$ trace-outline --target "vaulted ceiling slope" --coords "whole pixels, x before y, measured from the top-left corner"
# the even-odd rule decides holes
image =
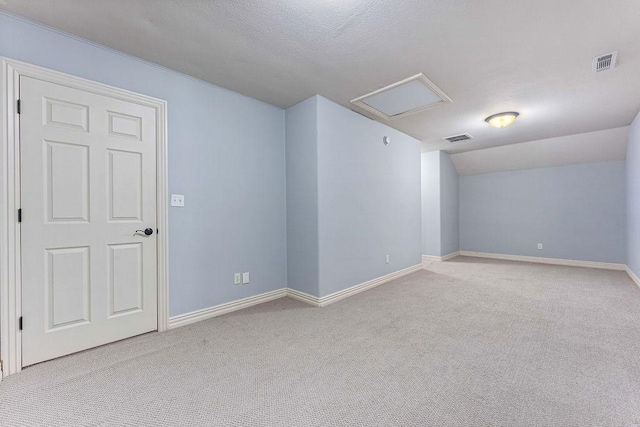
[[[452,153],[488,147],[626,126],[640,109],[640,3],[636,0],[533,0],[411,0],[395,1],[373,0],[134,0],[0,0],[0,8],[30,19],[284,108],[318,93],[350,108],[349,100],[423,71],[454,102],[387,123],[423,141],[423,150],[444,149]],[[513,126],[495,130],[482,121],[487,115],[511,109],[522,113]],[[610,72],[595,74],[590,70],[592,57],[618,50],[618,66]],[[471,133],[476,139],[454,145],[443,142],[440,138],[464,132]]]
[[[451,158],[459,175],[470,175],[551,167],[564,166],[577,164],[621,160],[626,159],[627,143],[629,126],[624,127],[521,143],[453,154]]]

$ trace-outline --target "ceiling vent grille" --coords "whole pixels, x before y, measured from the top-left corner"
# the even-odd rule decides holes
[[[613,69],[615,67],[617,59],[617,51],[608,54],[599,56],[593,59],[593,72],[597,73]]]
[[[450,143],[454,143],[463,141],[473,139],[473,138],[470,134],[466,133],[462,134],[446,137],[442,139],[445,140],[449,142]]]

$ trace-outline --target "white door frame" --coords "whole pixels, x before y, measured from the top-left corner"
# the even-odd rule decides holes
[[[0,114],[2,119],[2,129],[0,159],[0,359],[2,363],[2,377],[22,371],[22,344],[18,321],[22,314],[20,225],[18,221],[18,210],[21,205],[20,190],[20,153],[19,116],[17,112],[17,101],[19,97],[19,77],[23,76],[37,79],[154,108],[156,112],[157,140],[157,226],[159,230],[157,235],[158,301],[158,331],[168,330],[168,256],[167,153],[167,105],[165,101],[14,60],[0,56],[0,62],[2,69],[2,78]]]

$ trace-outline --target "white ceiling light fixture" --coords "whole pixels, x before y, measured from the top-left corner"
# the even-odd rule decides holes
[[[495,128],[502,128],[511,125],[519,115],[519,112],[504,112],[489,116],[485,120],[488,124]]]
[[[385,120],[392,120],[423,111],[453,101],[447,95],[422,73],[413,76],[350,101],[353,104]]]

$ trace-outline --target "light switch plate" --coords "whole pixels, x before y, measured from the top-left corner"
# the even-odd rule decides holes
[[[178,207],[184,207],[184,195],[174,194],[172,194],[171,197],[171,206]]]
[[[249,282],[249,272],[245,272],[242,274],[242,278],[243,284],[248,284]]]

